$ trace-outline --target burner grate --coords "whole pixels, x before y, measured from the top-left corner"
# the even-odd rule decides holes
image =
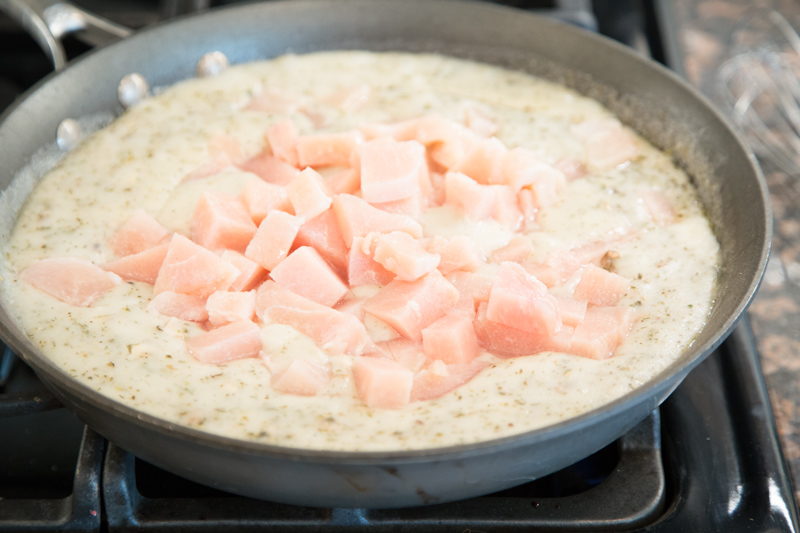
[[[74,480],[71,494],[60,498],[26,498],[0,499],[0,531],[67,531],[76,533],[101,531],[102,517],[100,478],[105,440],[89,428],[85,427],[78,459],[74,472]]]
[[[150,466],[143,468],[133,456],[112,444],[108,446],[104,469],[104,499],[110,531],[153,531],[164,529],[175,531],[245,531],[279,527],[299,531],[350,529],[389,530],[402,526],[403,531],[436,532],[464,528],[519,531],[534,527],[571,531],[626,530],[652,522],[664,509],[666,488],[661,456],[659,415],[657,411],[615,443],[587,459],[550,476],[510,490],[464,501],[406,509],[321,509],[297,507],[233,496],[203,487],[187,487],[185,479],[179,497],[168,495],[171,475]],[[153,486],[161,486],[156,496],[144,496],[143,492],[153,490]],[[144,489],[138,477],[144,472],[148,488]]]

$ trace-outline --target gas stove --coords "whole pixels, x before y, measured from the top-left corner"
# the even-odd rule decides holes
[[[522,486],[470,500],[405,509],[346,509],[304,508],[256,500],[229,494],[185,480],[147,463],[102,438],[60,405],[22,361],[5,349],[0,360],[0,531],[250,531],[270,529],[293,531],[521,531],[797,531],[795,504],[779,445],[750,325],[745,317],[729,338],[703,363],[695,369],[665,403],[630,432],[597,453],[565,469]],[[663,62],[672,38],[658,18],[665,12],[652,2],[526,1],[502,1],[513,8],[538,11],[613,37]],[[0,17],[0,107],[5,107],[20,93],[49,72],[48,60],[22,30]],[[133,29],[172,16],[225,3],[199,0],[76,2]],[[69,38],[65,44],[71,58],[87,51],[87,45]]]

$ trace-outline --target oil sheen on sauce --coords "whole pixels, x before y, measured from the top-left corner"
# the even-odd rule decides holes
[[[497,361],[467,384],[436,400],[412,403],[400,411],[368,409],[357,397],[349,374],[352,356],[333,356],[334,379],[327,394],[313,398],[281,394],[270,389],[270,373],[258,357],[215,366],[196,362],[187,351],[184,339],[202,332],[198,325],[146,311],[151,285],[122,282],[89,308],[69,306],[17,280],[16,275],[35,259],[69,255],[102,264],[114,258],[103,243],[138,208],[143,208],[171,230],[186,232],[195,201],[204,187],[238,194],[248,174],[232,170],[179,187],[182,178],[207,158],[207,141],[220,131],[237,138],[248,155],[262,150],[264,130],[271,124],[290,118],[302,133],[349,130],[364,122],[388,122],[435,112],[457,121],[466,102],[479,102],[489,108],[502,125],[496,136],[510,148],[521,146],[535,150],[546,163],[583,155],[583,147],[569,131],[574,123],[611,116],[602,105],[558,85],[518,72],[435,55],[353,52],[330,52],[281,58],[233,67],[217,77],[183,81],[134,107],[74,150],[44,176],[27,201],[5,247],[4,290],[17,320],[32,341],[69,376],[112,399],[168,421],[229,437],[298,448],[358,451],[418,449],[477,442],[520,433],[569,419],[610,402],[647,382],[681,355],[700,331],[712,307],[719,247],[689,179],[667,156],[639,139],[642,156],[628,165],[569,182],[556,204],[538,215],[542,231],[530,232],[535,255],[543,259],[550,250],[609,238],[634,229],[639,237],[620,247],[615,271],[634,280],[620,305],[637,305],[639,321],[613,358],[603,361],[552,352]],[[253,95],[267,89],[303,95],[316,102],[357,83],[372,87],[370,102],[355,113],[321,106],[327,122],[320,130],[302,113],[267,113],[242,109]],[[471,233],[486,254],[506,244],[511,235],[492,220],[452,229],[446,207],[425,214],[425,234]],[[264,343],[289,357],[320,357],[314,343],[286,325],[263,326]],[[671,226],[655,225],[636,195],[643,188],[658,188],[670,197],[678,218]]]

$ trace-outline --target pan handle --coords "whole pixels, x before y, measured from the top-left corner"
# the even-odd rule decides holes
[[[67,2],[56,0],[0,0],[0,9],[17,22],[31,35],[48,56],[56,70],[62,70],[66,63],[66,56],[60,39],[67,35],[80,32],[80,39],[95,46],[102,46],[129,36],[132,30],[85,11]]]

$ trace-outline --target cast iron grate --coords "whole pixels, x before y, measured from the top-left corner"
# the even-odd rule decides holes
[[[359,529],[389,531],[402,527],[403,531],[451,531],[456,528],[516,530],[520,528],[545,527],[555,530],[576,530],[595,531],[599,529],[625,530],[652,522],[660,513],[665,503],[665,480],[661,456],[659,415],[657,411],[625,436],[589,458],[545,478],[495,494],[463,501],[408,509],[324,509],[297,507],[234,496],[178,478],[139,460],[111,443],[107,449],[104,468],[104,499],[109,531],[154,531],[164,529],[175,531],[253,531],[272,528],[303,531]]]

